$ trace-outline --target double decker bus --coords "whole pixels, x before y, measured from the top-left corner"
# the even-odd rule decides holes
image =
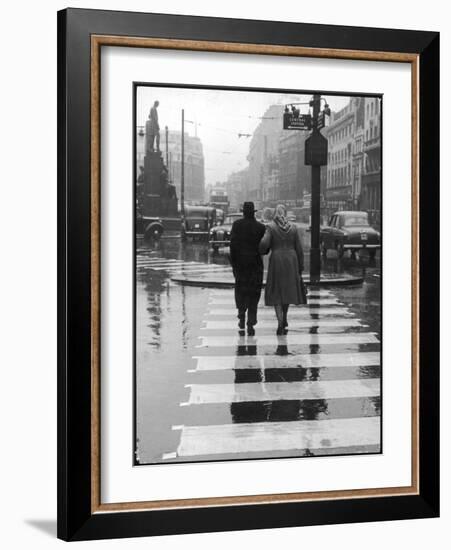
[[[215,188],[211,191],[209,201],[209,205],[215,208],[223,211],[223,215],[226,216],[228,213],[229,205],[229,201],[227,193],[224,189]]]

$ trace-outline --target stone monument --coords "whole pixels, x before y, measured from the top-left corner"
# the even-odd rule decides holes
[[[143,180],[143,197],[142,212],[144,216],[149,217],[157,216],[160,217],[178,217],[177,198],[175,186],[169,183],[168,170],[164,162],[159,146],[160,142],[159,135],[158,114],[157,109],[159,102],[155,101],[148,118],[146,125],[145,155],[144,159]],[[153,148],[155,143],[156,149]]]

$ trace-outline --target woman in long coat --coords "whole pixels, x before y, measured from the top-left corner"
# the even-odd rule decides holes
[[[271,250],[265,292],[265,304],[274,306],[278,321],[277,335],[287,333],[287,312],[290,304],[298,305],[307,303],[305,288],[301,277],[304,266],[302,246],[297,228],[286,219],[286,207],[280,204],[276,207],[274,218],[267,227],[264,235],[260,243],[260,253],[265,254]]]

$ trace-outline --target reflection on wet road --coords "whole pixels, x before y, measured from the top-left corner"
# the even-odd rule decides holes
[[[284,336],[275,336],[277,324],[273,310],[260,303],[255,337],[239,334],[232,289],[195,287],[177,284],[170,278],[189,273],[210,278],[231,276],[227,254],[212,255],[204,245],[181,245],[179,241],[169,239],[152,246],[141,246],[137,256],[136,332],[136,460],[138,464],[234,459],[381,452],[380,269],[378,263],[370,264],[367,258],[325,259],[323,269],[330,272],[346,272],[364,276],[365,283],[359,287],[309,288],[309,306],[291,307],[288,314],[289,332]]]

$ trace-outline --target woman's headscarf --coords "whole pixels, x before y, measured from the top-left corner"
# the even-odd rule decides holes
[[[291,223],[287,220],[286,215],[286,209],[284,205],[282,204],[278,204],[275,209],[275,213],[273,219],[273,220],[284,232],[288,232],[291,227]]]

